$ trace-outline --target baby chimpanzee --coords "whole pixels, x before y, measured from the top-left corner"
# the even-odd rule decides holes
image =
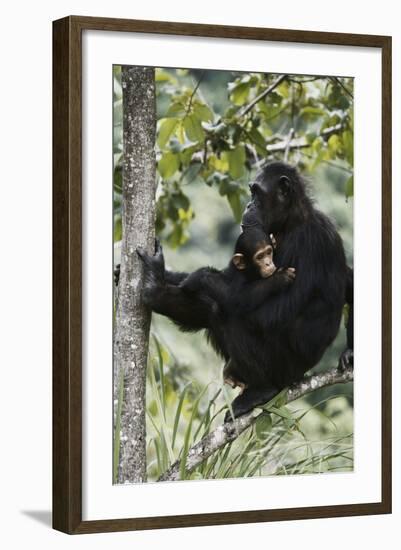
[[[286,289],[295,279],[295,268],[286,268],[276,269],[273,259],[273,252],[276,244],[273,236],[267,237],[259,225],[245,228],[244,232],[238,237],[233,255],[228,266],[223,270],[217,270],[211,267],[204,267],[188,275],[179,285],[183,290],[189,293],[194,293],[212,301],[210,325],[216,327],[224,338],[224,333],[230,331],[230,324],[239,316],[247,315],[258,308],[262,303],[272,295]],[[234,387],[239,386],[244,389],[247,385],[235,375],[232,363],[229,359],[224,369],[224,381]]]
[[[231,315],[236,313],[245,314],[254,310],[271,295],[287,288],[295,280],[295,268],[276,269],[273,259],[273,251],[275,247],[275,241],[273,235],[267,237],[260,227],[248,228],[238,237],[233,255],[227,268],[221,271],[211,267],[200,268],[186,277],[179,285],[185,291],[205,294],[214,300],[221,312]]]

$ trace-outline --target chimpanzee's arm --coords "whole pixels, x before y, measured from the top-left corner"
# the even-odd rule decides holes
[[[179,285],[189,274],[183,273],[169,272],[165,270],[163,253],[162,248],[157,241],[155,254],[152,256],[146,253],[142,249],[137,249],[138,254],[143,261],[145,273],[145,281],[142,295],[144,303],[149,306],[152,310],[168,317],[180,326],[181,330],[195,331],[210,327],[210,317],[215,311],[215,303],[202,293],[192,294],[186,292]]]
[[[229,290],[233,290],[228,285],[222,272],[212,267],[203,267],[189,274],[178,286],[188,293],[202,295],[216,302],[220,305],[224,305],[228,297]]]
[[[144,289],[143,294],[144,302],[155,312],[168,317],[172,320],[184,331],[197,331],[206,328],[210,328],[210,317],[213,311],[213,302],[206,297],[201,295],[188,293],[178,286],[174,285],[165,284],[158,286],[147,285]]]
[[[245,314],[253,311],[261,305],[266,300],[273,295],[289,287],[295,279],[295,270],[290,268],[279,270],[268,279],[262,279],[251,282],[245,282],[241,273],[237,273],[237,278],[241,281],[239,285],[237,280],[229,282],[222,277],[211,274],[204,273],[202,281],[202,290],[219,305],[224,310],[228,313]]]
[[[175,285],[179,285],[183,280],[187,278],[189,274],[184,272],[175,272],[167,270],[165,270],[164,275],[165,282],[168,284]]]
[[[175,272],[164,269],[163,274],[164,281],[168,284],[174,285],[178,285],[187,278],[189,274],[184,272]],[[117,264],[114,270],[114,280],[116,285],[118,285],[120,276],[120,264]]]
[[[291,268],[277,270],[272,276],[267,279],[263,279],[245,284],[242,290],[235,299],[235,303],[237,312],[244,314],[254,311],[257,308],[273,295],[285,290],[295,281],[295,269]]]

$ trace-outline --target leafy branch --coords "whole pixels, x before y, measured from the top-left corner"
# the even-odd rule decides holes
[[[239,116],[241,117],[245,116],[248,112],[252,110],[254,106],[266,97],[287,78],[288,75],[281,75],[265,90],[252,101],[241,111],[240,110]]]
[[[198,466],[218,450],[234,440],[243,432],[253,424],[262,413],[256,415],[252,412],[237,419],[233,422],[226,423],[219,426],[190,448],[187,454],[186,461],[186,473],[189,474]],[[289,388],[283,398],[285,403],[289,403],[321,388],[340,383],[347,383],[353,381],[353,368],[349,367],[345,369],[334,368],[325,372],[303,378],[303,380]],[[177,459],[160,477],[157,481],[175,481],[181,479],[181,461]]]

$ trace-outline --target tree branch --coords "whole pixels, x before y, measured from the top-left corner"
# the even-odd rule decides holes
[[[346,87],[338,77],[330,77],[330,79],[338,84],[346,93],[348,95],[352,98],[350,99],[354,99],[353,93]]]
[[[310,147],[310,144],[305,137],[298,137],[300,138],[295,138],[288,142],[288,140],[286,139],[276,143],[267,145],[266,150],[270,153],[285,151],[290,149],[294,149]],[[337,125],[327,128],[322,131],[320,135],[324,140],[328,140],[330,136],[338,132],[343,128],[342,124],[337,124]]]
[[[192,472],[195,468],[220,448],[233,441],[243,432],[254,423],[258,416],[252,412],[237,419],[233,422],[226,423],[217,427],[189,450],[186,463],[186,468],[188,473]],[[353,368],[347,368],[343,370],[334,368],[322,373],[306,377],[300,382],[292,386],[288,389],[285,398],[287,404],[318,389],[340,383],[346,383],[353,380]],[[170,467],[157,481],[175,481],[180,479],[180,461],[176,460]]]
[[[154,251],[155,195],[155,155],[154,146],[156,129],[155,81],[153,68],[124,66],[122,70],[123,105],[123,164],[122,239],[121,262],[114,336],[114,386],[122,388],[121,416],[119,420],[120,429],[115,440],[120,441],[118,459],[118,483],[129,483],[146,481],[146,427],[145,404],[146,372],[150,318],[150,313],[142,303],[140,290],[143,283],[143,267],[136,253],[137,246],[142,246],[150,252]],[[115,388],[115,408],[117,393]]]
[[[239,112],[238,116],[241,117],[246,115],[254,106],[268,95],[287,78],[288,75],[281,75],[275,80],[271,86],[270,86],[265,90],[250,103],[241,111]]]
[[[205,75],[205,71],[203,71],[195,86],[189,99],[188,106],[187,104],[186,112],[184,118],[189,114],[191,109],[193,100],[203,79]]]

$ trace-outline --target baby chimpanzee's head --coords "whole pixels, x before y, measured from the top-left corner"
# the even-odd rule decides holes
[[[244,274],[250,278],[268,278],[277,270],[273,261],[273,251],[275,247],[275,241],[273,236],[267,236],[260,226],[253,226],[245,229],[238,238],[235,247],[234,254],[232,258],[232,262],[237,269],[244,272]]]

